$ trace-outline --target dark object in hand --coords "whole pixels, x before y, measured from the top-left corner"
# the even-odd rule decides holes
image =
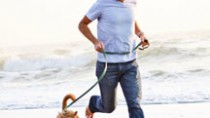
[[[145,39],[143,43],[142,41],[141,44],[139,48],[139,50],[143,50],[149,47],[150,43],[149,43],[148,39]]]

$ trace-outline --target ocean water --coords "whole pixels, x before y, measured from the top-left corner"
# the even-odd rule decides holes
[[[0,48],[0,110],[13,109],[47,108],[57,108],[61,107],[61,103],[64,96],[68,93],[72,93],[78,96],[81,94],[96,82],[95,71],[96,53],[94,50],[92,45],[87,41],[80,40],[78,41],[73,41],[57,43],[51,43],[5,47]],[[142,86],[143,94],[141,102],[143,104],[160,104],[181,103],[210,102],[210,51],[210,31],[191,31],[193,32],[166,33],[150,35],[148,38],[150,39],[151,46],[144,51],[138,51],[138,56],[137,60],[139,65],[142,79]],[[94,94],[99,94],[98,85],[73,106],[86,106],[88,103],[89,97]],[[122,93],[120,87],[118,89],[118,104],[126,104]]]

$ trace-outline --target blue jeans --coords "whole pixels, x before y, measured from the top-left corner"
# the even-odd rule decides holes
[[[141,80],[137,62],[135,60],[132,61],[124,63],[108,63],[108,67],[107,72],[104,78],[99,82],[100,92],[101,92],[101,96],[97,96],[95,95],[90,98],[89,107],[92,112],[96,112],[109,113],[113,112],[116,107],[116,93],[118,82],[119,82],[123,91],[123,93],[125,97],[128,108],[129,114],[129,118],[144,118],[144,115],[142,109],[141,109],[139,101],[141,97]],[[97,62],[96,69],[96,76],[99,78],[103,71],[104,70],[105,64],[101,62]]]

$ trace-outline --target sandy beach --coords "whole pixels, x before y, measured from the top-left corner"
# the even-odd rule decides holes
[[[142,105],[145,115],[146,118],[208,118],[210,117],[209,112],[210,107],[210,103],[189,103],[187,104],[166,104],[146,105]],[[60,109],[56,108],[52,108],[54,109],[33,109],[13,110],[1,110],[0,113],[0,117],[3,118],[14,118],[12,117],[19,118],[55,118]],[[128,118],[128,116],[127,109],[125,105],[118,105],[116,110],[113,113],[109,114],[105,114],[97,113],[95,114],[95,118]],[[80,118],[84,118],[84,109],[86,108],[80,107],[74,107],[70,109],[73,109],[79,111],[79,114]]]

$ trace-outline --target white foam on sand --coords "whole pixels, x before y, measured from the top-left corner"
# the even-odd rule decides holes
[[[146,105],[142,105],[143,111],[144,109],[145,118],[208,118],[210,117],[209,112],[210,107],[210,103],[192,103],[188,104],[166,104]],[[60,110],[61,109],[55,108],[53,109],[33,109],[13,110],[1,110],[0,113],[0,117],[3,118],[14,118],[12,117],[19,118],[55,118]],[[124,105],[118,105],[116,109],[113,113],[109,114],[96,113],[95,116],[95,118],[128,118],[128,116],[127,107]],[[85,110],[85,108],[83,107],[74,107],[70,109],[77,110],[79,113],[80,118],[85,118],[84,114]]]

